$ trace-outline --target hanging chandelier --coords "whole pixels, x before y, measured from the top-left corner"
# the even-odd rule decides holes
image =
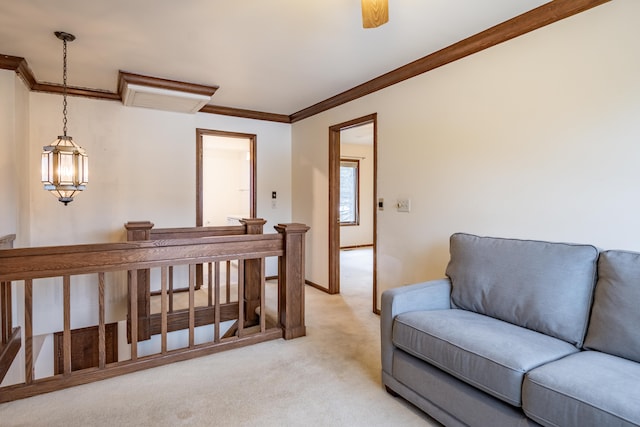
[[[59,31],[54,33],[57,38],[63,41],[63,135],[58,137],[52,144],[43,147],[41,168],[42,180],[45,190],[49,191],[65,205],[71,202],[76,192],[85,190],[88,179],[88,158],[84,149],[77,145],[67,133],[67,42],[75,41],[75,35]]]
[[[388,22],[389,18],[388,11],[388,0],[361,0],[362,16],[363,28],[375,28]]]

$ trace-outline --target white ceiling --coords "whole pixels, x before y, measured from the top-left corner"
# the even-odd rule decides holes
[[[283,114],[291,114],[541,5],[549,0],[389,0],[389,23],[375,29],[362,29],[359,0],[4,0],[0,0],[0,54],[25,57],[38,82],[62,83],[62,43],[52,33],[57,30],[70,32],[78,38],[68,46],[69,85],[116,92],[118,70],[193,83],[221,86],[210,102],[214,105]]]

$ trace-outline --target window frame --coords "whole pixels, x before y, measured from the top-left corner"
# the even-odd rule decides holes
[[[355,170],[354,177],[355,181],[354,186],[355,199],[353,204],[355,212],[353,221],[343,221],[339,218],[341,218],[340,212],[338,212],[338,217],[340,226],[359,226],[360,224],[360,164],[360,160],[352,158],[344,157],[340,157],[340,171],[342,168],[344,163],[353,166],[343,166],[346,167],[351,167]],[[341,199],[339,201],[339,210],[342,205]]]

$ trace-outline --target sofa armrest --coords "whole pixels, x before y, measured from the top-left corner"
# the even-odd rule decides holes
[[[390,374],[392,370],[393,344],[392,339],[393,320],[396,316],[402,313],[413,311],[420,311],[450,309],[451,281],[447,278],[436,280],[385,290],[382,295],[380,323],[381,339],[381,352],[382,370]]]

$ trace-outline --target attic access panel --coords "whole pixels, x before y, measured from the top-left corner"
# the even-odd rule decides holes
[[[139,75],[120,71],[119,77],[118,90],[124,105],[129,106],[157,109],[167,111],[190,113],[195,113],[208,103],[218,87],[201,85]]]

